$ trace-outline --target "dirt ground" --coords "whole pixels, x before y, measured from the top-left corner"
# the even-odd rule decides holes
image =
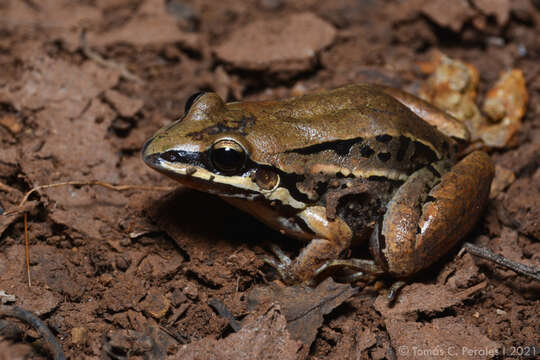
[[[497,168],[496,183],[485,214],[466,240],[528,265],[540,265],[540,0],[413,0],[409,1],[233,0],[1,0],[0,9],[0,299],[36,313],[54,333],[69,359],[285,359],[532,358],[540,352],[540,284],[456,249],[436,265],[408,282],[392,308],[386,299],[390,279],[360,288],[326,281],[315,289],[283,287],[262,259],[268,252],[267,242],[275,242],[294,255],[302,245],[284,238],[213,196],[185,189],[116,191],[96,186],[66,186],[41,190],[31,196],[23,209],[28,212],[31,288],[26,276],[23,213],[17,206],[26,192],[34,186],[72,180],[97,180],[118,184],[177,187],[174,183],[143,165],[139,151],[147,137],[182,114],[187,97],[198,90],[214,91],[227,100],[282,98],[356,82],[382,82],[417,94],[428,76],[426,68],[436,49],[479,70],[478,105],[505,69],[521,69],[530,101],[521,124],[508,142],[488,150]],[[21,322],[0,318],[0,359],[40,359],[48,357],[36,331]]]

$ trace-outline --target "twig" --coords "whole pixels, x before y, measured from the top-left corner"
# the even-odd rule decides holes
[[[41,337],[44,343],[51,353],[55,360],[64,360],[66,359],[61,346],[47,326],[35,315],[30,311],[14,306],[8,306],[0,305],[0,316],[12,317],[20,320],[32,326],[38,333]]]
[[[94,61],[100,65],[104,67],[119,71],[122,77],[128,80],[134,81],[141,84],[145,84],[143,80],[129,71],[123,64],[120,64],[110,60],[106,60],[99,54],[91,49],[88,44],[86,40],[86,31],[83,30],[80,37],[81,41],[81,48],[86,57]]]
[[[28,227],[27,216],[27,212],[25,212],[24,215],[24,221],[25,241],[25,248],[26,268],[27,272],[28,286],[31,287],[30,267],[29,252],[29,244]]]
[[[493,253],[488,249],[483,247],[479,247],[467,242],[462,246],[471,254],[493,262],[508,269],[512,270],[517,273],[529,277],[538,281],[540,281],[540,269],[513,261],[508,259],[501,255]]]
[[[137,185],[115,185],[97,180],[83,180],[81,181],[75,180],[73,181],[69,181],[57,183],[43,185],[37,186],[33,188],[26,193],[23,198],[19,204],[15,209],[7,211],[4,215],[9,215],[14,212],[25,204],[31,194],[39,190],[57,187],[61,186],[72,185],[82,186],[86,185],[91,186],[99,186],[110,189],[115,191],[136,190],[145,190],[166,191],[170,191],[174,189],[173,187],[161,187],[157,186]]]

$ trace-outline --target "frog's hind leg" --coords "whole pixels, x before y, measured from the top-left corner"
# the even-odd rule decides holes
[[[434,263],[449,251],[471,229],[483,210],[488,198],[493,172],[493,166],[489,157],[486,153],[478,151],[470,154],[456,164],[441,177],[434,168],[429,166],[414,173],[398,190],[388,205],[382,222],[376,228],[370,240],[370,250],[375,260],[388,274],[400,279],[406,278]]]

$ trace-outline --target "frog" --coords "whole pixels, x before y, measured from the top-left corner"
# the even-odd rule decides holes
[[[147,140],[142,149],[142,158],[148,166],[190,188],[218,196],[289,238],[297,239],[305,244],[294,260],[276,245],[272,245],[273,256],[265,256],[264,261],[274,267],[285,284],[313,284],[330,275],[344,282],[369,281],[385,275],[396,279],[397,289],[418,272],[427,269],[453,248],[472,228],[486,205],[495,169],[487,152],[475,150],[462,157],[460,153],[469,138],[468,132],[461,122],[417,97],[402,90],[377,84],[361,83],[306,94],[288,99],[226,102],[213,92],[199,92],[189,97],[182,116]],[[349,248],[366,244],[370,258],[345,258]]]

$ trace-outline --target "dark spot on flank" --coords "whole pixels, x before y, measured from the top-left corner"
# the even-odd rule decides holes
[[[427,165],[427,167],[426,168],[437,177],[441,177],[441,176],[440,172],[435,169],[432,165]]]
[[[449,144],[445,139],[442,143],[442,147],[445,152],[448,152],[449,150]]]
[[[362,138],[358,138],[356,139],[347,140],[343,141],[340,141],[335,144],[334,151],[335,151],[337,155],[343,156],[347,156],[349,153],[352,146],[357,143],[362,141]]]
[[[383,176],[382,176],[373,175],[368,177],[368,180],[373,181],[382,181],[380,182],[388,181],[388,178]]]
[[[377,155],[380,161],[385,162],[389,160],[391,158],[391,154],[388,152],[381,153],[383,152],[377,154]]]
[[[367,158],[371,157],[374,153],[374,151],[371,147],[367,145],[363,145],[360,149],[361,156]]]
[[[404,136],[400,136],[399,141],[399,147],[397,153],[397,160],[400,161],[404,160],[404,158],[408,148],[411,141],[410,139]]]
[[[392,140],[392,136],[385,134],[383,135],[379,135],[374,138],[379,142],[386,143],[387,143]]]
[[[430,148],[427,146],[415,140],[414,145],[414,153],[412,157],[411,156],[411,161],[418,163],[422,163],[425,164],[434,162],[438,160],[437,154]]]

